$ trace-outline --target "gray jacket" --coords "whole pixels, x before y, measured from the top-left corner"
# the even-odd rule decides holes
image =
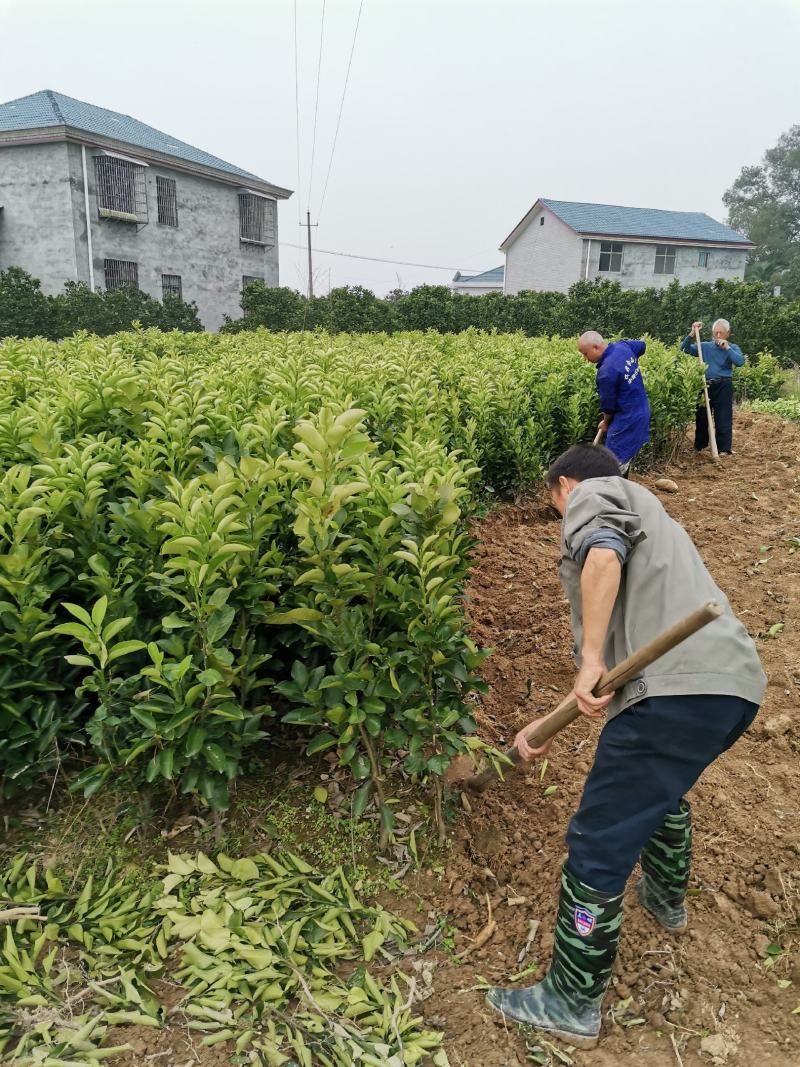
[[[610,621],[604,659],[609,669],[707,601],[716,600],[724,609],[724,614],[655,662],[614,696],[608,710],[609,719],[646,696],[731,694],[759,705],[767,682],[753,642],[724,595],[713,580],[686,531],[669,516],[655,495],[641,486],[617,476],[584,480],[569,494],[562,529],[559,575],[570,604],[577,659],[582,642],[580,577],[583,563],[591,546],[615,547],[623,563],[620,589]]]

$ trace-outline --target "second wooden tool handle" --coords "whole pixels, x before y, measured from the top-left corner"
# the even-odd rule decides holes
[[[602,696],[619,689],[666,653],[710,622],[722,615],[723,609],[715,602],[709,602],[663,632],[650,642],[632,654],[611,670],[602,676],[594,691],[595,695]],[[581,714],[574,696],[564,701],[536,727],[526,734],[526,741],[535,748],[544,743]]]

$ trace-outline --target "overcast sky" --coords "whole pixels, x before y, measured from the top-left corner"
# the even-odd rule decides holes
[[[360,0],[297,0],[300,159],[299,185],[296,131],[293,0],[0,0],[0,101],[48,88],[130,115],[296,192],[279,206],[281,284],[305,288],[305,255],[293,247],[306,239],[297,214],[311,208],[314,244],[320,249],[442,266],[441,270],[315,254],[316,288],[360,283],[380,293],[425,282],[449,282],[454,269],[484,270],[502,263],[499,244],[539,196],[703,212],[724,220],[721,197],[745,164],[756,163],[782,132],[800,120],[800,0],[377,0],[364,1],[325,205],[320,207]],[[325,11],[318,103],[317,78],[323,6]],[[313,177],[309,196],[315,109],[317,114]]]

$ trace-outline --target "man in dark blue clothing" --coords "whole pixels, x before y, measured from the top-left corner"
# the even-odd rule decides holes
[[[607,343],[597,331],[588,331],[580,336],[578,347],[583,357],[597,368],[596,380],[602,416],[599,428],[606,433],[606,446],[616,457],[620,464],[621,472],[626,477],[633,458],[649,440],[650,410],[638,360],[645,351],[647,345],[639,339]]]
[[[744,366],[745,358],[739,346],[729,342],[730,324],[726,319],[717,319],[712,326],[712,341],[701,342],[703,360],[706,365],[705,373],[715,428],[717,448],[720,455],[732,455],[733,399],[733,366]],[[709,445],[709,431],[707,414],[704,401],[697,408],[694,450],[701,451]],[[702,323],[694,322],[690,333],[681,344],[681,351],[697,357],[697,346],[692,339],[696,329],[702,329]]]

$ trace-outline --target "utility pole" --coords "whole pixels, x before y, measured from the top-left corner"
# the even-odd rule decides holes
[[[307,228],[308,265],[308,298],[313,300],[313,283],[312,260],[311,230],[312,226],[310,222],[310,209],[307,213],[307,222],[299,224]],[[313,224],[313,228],[317,228],[318,224]]]

